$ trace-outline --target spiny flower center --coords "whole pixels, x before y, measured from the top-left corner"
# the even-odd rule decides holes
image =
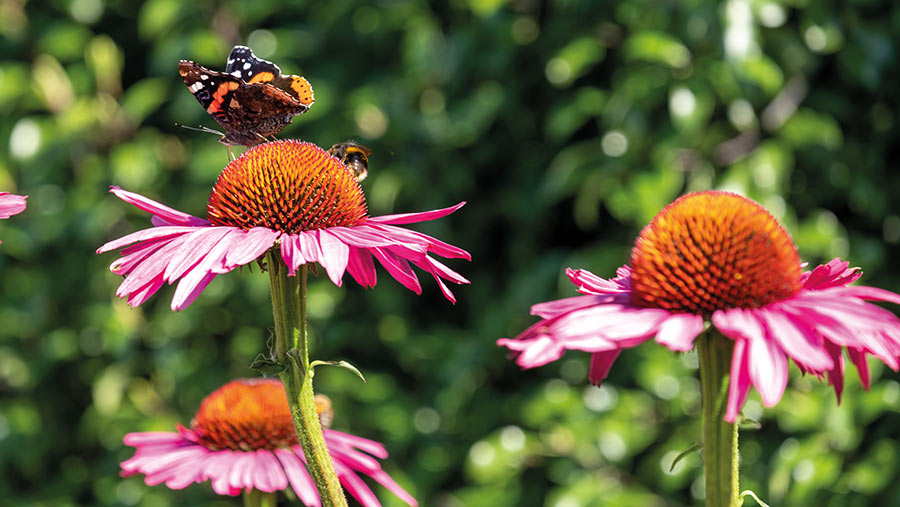
[[[213,225],[238,227],[247,230],[254,227],[262,227],[291,234],[328,227],[357,225],[366,217],[367,209],[364,195],[352,173],[339,161],[314,144],[292,140],[282,140],[259,145],[249,149],[240,157],[228,164],[216,181],[208,203],[207,216]]]
[[[213,450],[228,449],[239,450],[274,449],[292,446],[298,444],[283,385],[276,379],[240,379],[226,384],[205,398],[191,423],[191,429],[198,435],[201,444]]]
[[[738,308],[757,308],[789,297],[801,288],[801,269],[796,247],[787,233],[763,207],[751,200],[729,192],[707,191],[683,196],[662,210],[641,233],[632,252],[632,302],[638,306],[661,308],[672,311],[708,315],[719,309]]]

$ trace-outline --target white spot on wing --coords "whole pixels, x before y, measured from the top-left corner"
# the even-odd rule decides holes
[[[246,62],[243,66],[244,69],[246,70],[250,68],[251,67],[251,63],[250,62]]]
[[[193,83],[189,88],[190,91],[194,93],[204,88],[205,86],[202,82],[198,81],[198,82]]]
[[[231,73],[231,75],[232,75],[239,78],[241,77],[241,74],[239,70],[236,70]]]
[[[202,80],[206,80],[209,79],[209,76],[205,74],[201,74],[201,76],[200,76]]]

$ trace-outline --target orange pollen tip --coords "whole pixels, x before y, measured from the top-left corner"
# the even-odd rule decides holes
[[[358,225],[367,217],[365,197],[357,181],[341,162],[314,144],[293,140],[281,140],[254,146],[226,166],[215,183],[207,207],[207,217],[213,225],[238,227],[246,231],[256,226],[291,234],[329,227]]]
[[[719,191],[706,191],[684,195],[666,207],[643,229],[632,251],[630,264],[632,268],[631,286],[633,305],[660,308],[679,313],[710,315],[717,310],[733,308],[758,308],[790,297],[801,288],[801,267],[796,247],[788,234],[771,214],[756,202],[736,194]]]

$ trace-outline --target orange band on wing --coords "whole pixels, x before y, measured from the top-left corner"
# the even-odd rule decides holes
[[[213,101],[207,108],[207,112],[211,114],[215,114],[221,110],[221,106],[227,94],[232,91],[238,88],[239,84],[236,82],[225,82],[219,86],[213,95]]]
[[[273,81],[275,77],[271,72],[260,72],[251,78],[247,83],[265,83]]]
[[[309,82],[305,78],[298,76],[292,76],[292,81],[290,87],[297,95],[298,100],[305,105],[310,106],[314,101],[314,97],[312,88]]]

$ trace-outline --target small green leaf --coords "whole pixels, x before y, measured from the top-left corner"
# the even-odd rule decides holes
[[[266,357],[262,354],[258,354],[258,355],[249,367],[259,373],[264,377],[269,378],[273,377],[284,371],[285,366],[271,359]]]
[[[756,494],[750,490],[745,490],[740,494],[740,498],[742,501],[745,496],[749,496],[755,500],[761,507],[770,507],[770,506],[758,498]]]
[[[694,452],[699,451],[703,446],[699,443],[694,443],[694,444],[674,458],[674,459],[670,467],[669,472],[672,472],[677,464],[680,460]]]
[[[346,361],[327,361],[315,360],[310,365],[310,373],[312,374],[315,367],[321,365],[325,365],[334,366],[346,369],[354,373],[355,373],[365,384],[366,380],[362,373],[353,365]]]

